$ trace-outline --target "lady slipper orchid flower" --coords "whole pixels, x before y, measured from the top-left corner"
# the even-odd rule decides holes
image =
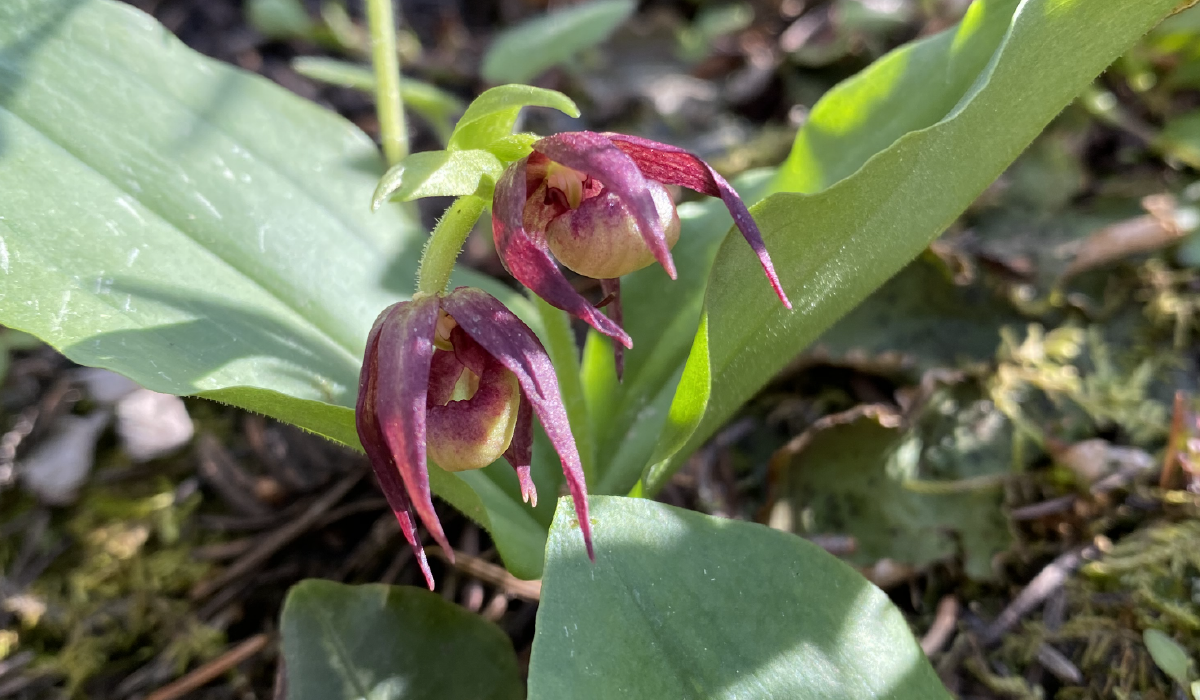
[[[619,277],[657,261],[674,280],[676,273],[670,250],[678,239],[680,225],[674,204],[664,185],[678,185],[723,200],[740,232],[754,250],[772,287],[786,308],[792,308],[781,286],[757,226],[740,197],[725,180],[700,158],[679,148],[633,136],[582,131],[557,134],[532,143],[533,154],[508,166],[495,189],[493,204],[493,230],[496,248],[504,265],[516,279],[551,304],[574,315],[628,348],[633,342],[620,326]],[[600,305],[610,304],[610,316],[604,316],[574,289],[555,263],[555,259],[578,274],[601,279],[605,298]]]
[[[385,495],[415,553],[430,590],[435,586],[416,527],[418,517],[452,562],[453,554],[432,504],[426,456],[448,472],[482,468],[502,456],[516,469],[523,498],[536,507],[537,494],[530,474],[533,412],[537,414],[561,461],[589,556],[594,559],[583,471],[551,361],[536,335],[498,300],[479,289],[461,287],[446,295],[421,295],[389,307],[379,316],[369,334],[359,384],[356,421],[359,437]]]

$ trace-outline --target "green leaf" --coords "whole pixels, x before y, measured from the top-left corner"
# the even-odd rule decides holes
[[[419,115],[434,128],[443,143],[447,142],[452,129],[452,116],[465,110],[465,103],[456,96],[431,84],[404,75],[401,85],[401,97],[405,108]],[[375,75],[370,66],[317,56],[301,56],[292,60],[292,69],[308,78],[330,84],[359,90],[373,95],[375,91]]]
[[[288,699],[298,700],[519,700],[524,694],[511,641],[499,627],[427,590],[379,585],[352,586],[312,579],[297,583],[289,592],[281,615],[282,649],[287,672]]]
[[[580,113],[574,102],[564,95],[556,91],[524,85],[503,85],[486,90],[470,104],[457,124],[450,138],[448,149],[486,148],[496,141],[510,136],[521,108],[529,106],[545,107],[556,109],[572,117],[578,117]]]
[[[390,199],[409,201],[419,198],[437,196],[458,196],[474,194],[482,188],[488,199],[504,167],[496,156],[485,150],[471,149],[467,150],[444,150],[420,152],[411,154],[389,169],[381,179],[373,195],[371,205],[373,210],[378,210]]]
[[[1157,666],[1169,677],[1184,687],[1188,687],[1193,678],[1193,661],[1184,647],[1166,634],[1156,629],[1146,629],[1143,633],[1143,639],[1147,650]]]
[[[552,11],[501,32],[485,54],[481,71],[483,78],[492,83],[522,83],[531,81],[549,68],[567,63],[581,51],[598,45],[604,41],[631,16],[636,7],[634,0],[595,0],[583,4]]]
[[[77,363],[113,369],[156,391],[214,399],[295,424],[352,447],[358,447],[353,408],[365,337],[379,311],[410,293],[425,235],[412,209],[393,205],[371,214],[369,197],[385,167],[373,142],[349,122],[263,79],[194,53],[146,15],[124,4],[94,0],[11,0],[0,4],[0,236],[0,324],[35,334]],[[431,468],[432,489],[491,532],[504,559],[519,576],[540,576],[546,530],[520,500],[511,468],[498,464],[466,477]],[[539,330],[536,313],[525,299],[488,278],[463,271],[451,283],[483,287]],[[553,472],[537,482],[544,493],[558,493]]]
[[[992,559],[1010,545],[1009,526],[1002,510],[1004,477],[1013,469],[1013,430],[1009,421],[973,385],[965,384],[935,390],[915,416],[902,416],[885,407],[869,406],[825,418],[778,453],[772,462],[780,496],[772,514],[772,524],[803,535],[836,534],[852,536],[858,544],[850,561],[867,567],[884,558],[918,569],[959,556],[968,575],[977,579],[992,579]]]
[[[847,565],[805,540],[755,524],[719,519],[641,499],[594,497],[589,499],[595,541],[596,563],[588,561],[570,503],[561,499],[551,534],[529,675],[529,700],[620,698],[624,700],[672,698],[865,698],[920,699],[949,698],[901,615],[884,594]]]
[[[817,192],[854,173],[873,155],[885,149],[908,132],[929,127],[947,117],[988,66],[1005,35],[1019,0],[981,0],[972,4],[958,27],[901,47],[879,59],[863,71],[835,87],[818,102],[797,137],[787,161],[781,166],[775,188],[780,191]]]
[[[801,349],[917,255],[961,213],[1089,82],[1173,7],[1170,0],[1129,3],[1118,0],[1025,0],[1009,18],[1010,2],[978,2],[959,29],[901,49],[829,95],[829,117],[808,123],[797,139],[796,152],[782,170],[777,186],[808,191],[828,187],[815,195],[776,193],[752,209],[796,311],[784,311],[763,279],[756,259],[738,236],[725,239],[713,268],[705,302],[708,315],[708,350],[712,386],[705,415],[687,445],[695,448]],[[1004,35],[980,76],[960,75],[956,67],[968,58],[985,55],[992,35]],[[948,67],[937,80],[930,77],[934,54]],[[647,485],[652,493],[662,480]],[[686,449],[672,459],[675,466]]]
[[[268,38],[286,40],[297,38],[312,38],[318,25],[308,14],[300,0],[249,0],[246,6],[246,14],[248,23]]]

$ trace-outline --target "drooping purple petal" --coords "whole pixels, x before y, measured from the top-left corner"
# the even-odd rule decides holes
[[[589,556],[594,561],[584,473],[560,393],[554,368],[547,353],[533,332],[499,301],[479,289],[460,287],[442,300],[443,306],[456,320],[461,328],[513,373],[517,376],[524,398],[527,398],[560,458]]]
[[[662,183],[682,186],[704,194],[722,199],[739,230],[759,259],[762,267],[772,287],[786,308],[791,309],[791,304],[783,290],[757,225],[741,198],[725,180],[703,160],[687,151],[673,146],[630,135],[610,133],[604,135],[619,149],[632,159],[645,177]]]
[[[532,407],[529,399],[522,391],[516,424],[509,448],[504,454],[505,459],[513,466],[517,474],[520,485],[523,500],[536,508],[537,502],[537,492],[531,477],[531,465],[533,436],[532,431]]]
[[[604,136],[593,132],[582,131],[561,133],[541,139],[533,144],[533,149],[560,164],[594,177],[624,202],[638,224],[639,231],[651,252],[672,279],[676,279],[676,271],[665,234],[659,220],[654,202],[646,181],[636,162]]]
[[[632,347],[632,341],[622,328],[597,310],[573,288],[548,252],[544,241],[531,235],[523,226],[526,195],[525,159],[509,165],[496,186],[493,203],[493,230],[496,249],[505,267],[516,279],[550,304],[583,320],[597,330],[628,347]]]
[[[359,392],[356,410],[356,425],[361,443],[372,466],[380,487],[400,526],[402,533],[414,551],[419,566],[430,590],[434,590],[434,581],[415,523],[416,518],[398,470],[380,430],[374,404],[377,393],[377,353],[382,320],[391,312],[389,308],[381,316],[372,329],[369,335],[362,369],[360,373]]]
[[[623,318],[620,294],[620,278],[601,279],[602,294],[604,295],[606,315],[619,325],[623,325]],[[613,343],[615,368],[618,381],[623,380],[624,360],[624,347]]]
[[[428,296],[411,302],[396,304],[381,325],[377,349],[376,394],[373,400],[379,427],[405,486],[409,499],[420,519],[435,540],[452,560],[453,554],[432,504],[426,460],[426,414],[427,392],[434,346],[432,342],[438,317],[439,299],[435,296]]]

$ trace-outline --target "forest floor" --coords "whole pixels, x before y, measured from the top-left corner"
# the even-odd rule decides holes
[[[659,499],[714,515],[751,520],[803,534],[857,566],[901,607],[946,685],[962,698],[1187,698],[1187,692],[1154,663],[1143,635],[1154,628],[1200,659],[1200,471],[1200,454],[1189,454],[1200,390],[1200,238],[1185,235],[1200,218],[1200,60],[1159,34],[1149,38],[1097,81],[935,244],[789,365],[677,473]],[[22,335],[0,330],[0,594],[0,698],[280,698],[278,617],[287,588],[304,578],[420,585],[420,575],[363,457],[282,424],[207,401],[159,396],[82,367]],[[652,0],[604,46],[536,80],[587,105],[585,127],[642,134],[697,151],[728,176],[780,162],[819,95],[899,44],[953,26],[967,5],[957,0]],[[347,116],[370,135],[378,131],[371,99],[355,90],[318,84],[290,67],[297,55],[355,56],[353,25],[340,44],[289,35],[278,0],[258,2],[256,15],[237,0],[135,0],[194,49],[261,75]],[[498,29],[545,10],[545,0],[403,0],[405,70],[468,100],[483,89],[479,59]],[[458,554],[456,569],[434,562],[441,595],[502,626],[527,666],[539,590],[506,574],[485,532],[441,502],[437,507]],[[15,475],[55,450],[78,455],[88,471],[82,488],[31,487]],[[485,236],[468,247],[466,263],[499,277],[505,274]],[[414,149],[439,148],[434,129],[415,122]],[[1179,28],[1196,46],[1200,21]],[[445,202],[425,202],[428,224]]]

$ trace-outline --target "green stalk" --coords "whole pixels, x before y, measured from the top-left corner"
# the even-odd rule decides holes
[[[456,199],[438,222],[424,250],[418,273],[418,292],[425,294],[441,294],[447,286],[458,255],[466,239],[476,222],[482,214],[486,203],[484,199],[476,195],[467,195]]]
[[[367,0],[367,16],[371,40],[372,62],[374,69],[376,85],[376,106],[384,154],[389,166],[397,163],[408,154],[408,140],[401,94],[401,77],[396,42],[396,31],[392,0]]]

